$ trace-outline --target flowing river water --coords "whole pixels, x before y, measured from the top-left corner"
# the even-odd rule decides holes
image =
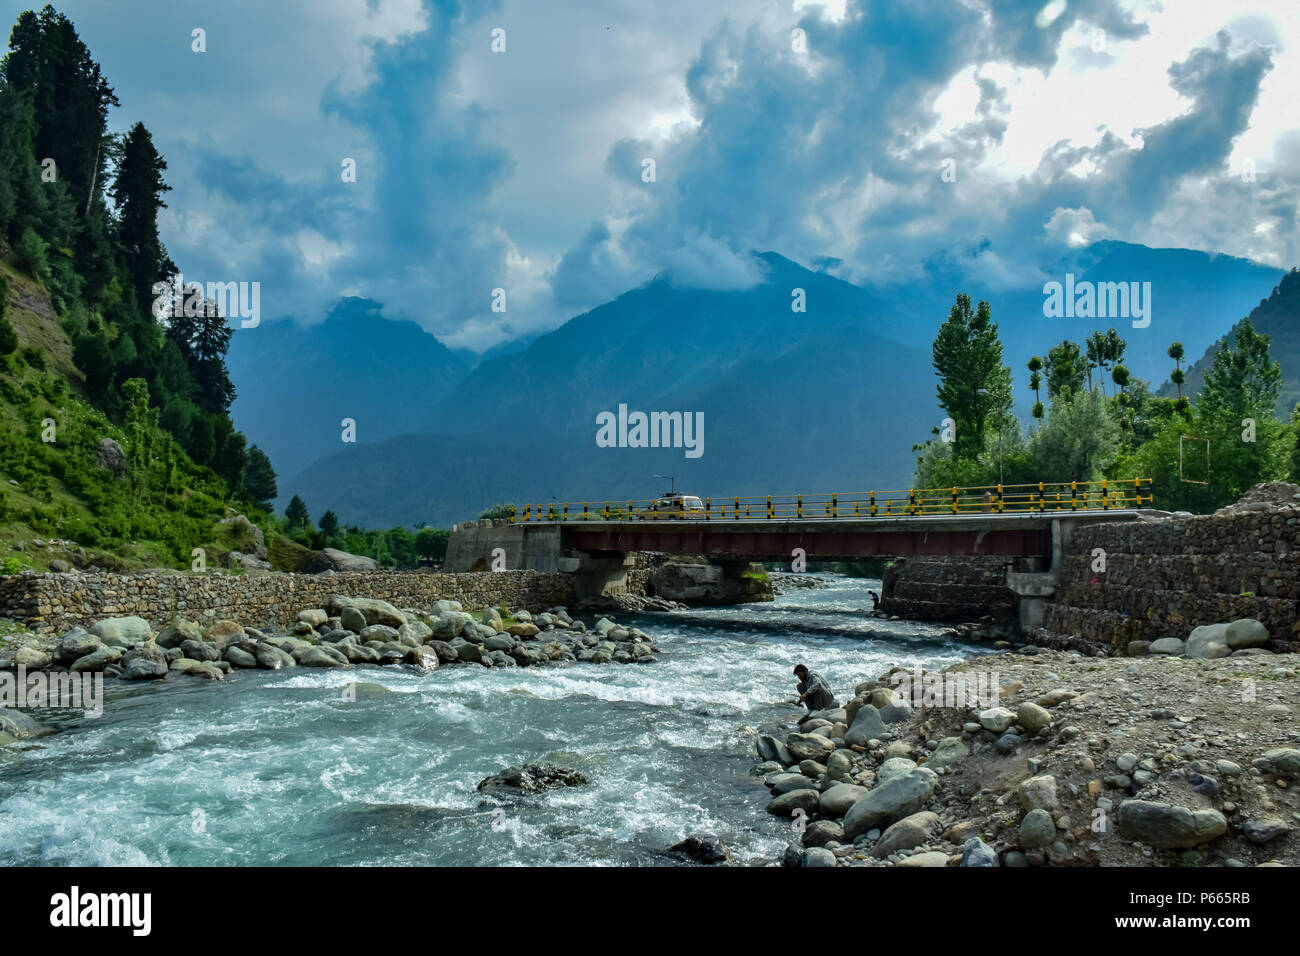
[[[835,577],[826,588],[791,591],[772,603],[617,618],[648,630],[662,651],[656,664],[513,668],[447,667],[423,675],[405,668],[238,670],[223,684],[185,678],[145,685],[109,681],[103,716],[31,712],[61,730],[20,754],[0,755],[0,859],[8,865],[610,865],[678,863],[665,849],[691,832],[716,832],[741,864],[776,860],[791,837],[789,822],[764,814],[768,791],[751,775],[756,730],[795,715],[792,667],[800,660],[826,677],[842,702],[855,684],[897,664],[936,667],[984,652],[976,646],[943,639],[936,625],[874,620],[865,613],[880,582]],[[590,785],[523,797],[485,797],[476,782],[505,766],[543,758],[584,772]],[[356,701],[345,700],[345,686],[356,681]]]

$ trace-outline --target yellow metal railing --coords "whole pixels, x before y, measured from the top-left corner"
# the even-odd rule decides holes
[[[1136,478],[1111,481],[1015,484],[960,488],[937,488],[843,493],[721,497],[701,497],[699,507],[688,507],[683,499],[665,508],[660,499],[530,504],[511,508],[511,523],[546,521],[613,521],[665,519],[706,520],[806,520],[884,518],[896,517],[1113,510],[1153,506],[1152,478]]]

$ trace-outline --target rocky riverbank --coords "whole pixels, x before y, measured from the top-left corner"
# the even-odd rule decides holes
[[[761,762],[754,769],[773,792],[767,812],[791,819],[792,839],[782,863],[793,866],[991,866],[1296,865],[1300,859],[1300,722],[1295,714],[1300,656],[1231,647],[1250,626],[1236,621],[1194,636],[1196,657],[1175,657],[1176,650],[1139,658],[1105,658],[1033,648],[1033,654],[991,654],[927,675],[893,668],[856,686],[847,705],[801,717],[797,727],[766,728],[755,744]]]
[[[18,632],[7,636],[0,650],[0,670],[89,672],[127,680],[158,680],[174,673],[218,680],[238,669],[305,667],[349,668],[361,665],[409,665],[425,670],[456,664],[504,667],[573,662],[602,664],[655,662],[658,649],[643,630],[621,626],[606,616],[589,626],[560,606],[536,612],[493,606],[471,615],[456,601],[440,600],[427,609],[399,608],[383,600],[334,595],[324,607],[302,609],[293,627],[258,629],[227,618],[204,625],[180,619],[156,632],[146,620],[135,616],[104,618],[88,631],[75,627],[56,637]]]

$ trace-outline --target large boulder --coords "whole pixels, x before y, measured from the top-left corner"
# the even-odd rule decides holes
[[[805,817],[810,816],[818,810],[820,797],[818,791],[809,787],[805,788],[792,790],[776,797],[767,805],[767,811],[773,815],[790,817],[795,815],[797,811],[802,811]]]
[[[897,775],[870,791],[850,808],[843,822],[846,837],[851,840],[881,826],[894,822],[921,810],[933,795],[938,778],[934,772],[924,767],[917,767],[903,774]]]
[[[343,608],[350,607],[360,611],[368,625],[384,625],[397,629],[406,623],[406,617],[393,605],[385,601],[366,598],[352,598],[341,595],[333,595],[329,601],[326,609],[333,615],[341,615]]]
[[[521,766],[511,766],[480,781],[476,788],[481,791],[503,789],[531,794],[561,787],[573,787],[588,784],[587,776],[578,771],[541,761],[535,761]]]
[[[871,850],[871,855],[877,858],[884,858],[893,853],[917,847],[925,843],[939,823],[938,815],[930,811],[918,811],[890,825],[883,833]]]
[[[1158,849],[1173,848],[1190,848],[1216,838],[1227,831],[1227,822],[1222,813],[1211,808],[1192,809],[1160,802],[1132,799],[1121,803],[1118,813],[1118,829],[1124,837]]]
[[[1246,648],[1261,647],[1268,642],[1270,637],[1268,629],[1258,620],[1246,618],[1235,621],[1228,625],[1225,634],[1225,641],[1228,647],[1234,650]]]
[[[116,478],[120,479],[125,476],[127,466],[125,453],[121,445],[111,437],[102,437],[96,450],[96,455],[99,466],[107,470]]]
[[[839,783],[830,787],[821,794],[818,807],[819,815],[826,818],[842,818],[856,802],[868,793],[867,788],[848,783]]]
[[[880,739],[887,729],[878,709],[870,703],[866,703],[858,708],[851,725],[844,735],[845,744],[863,746],[871,739]]]
[[[89,632],[99,638],[100,642],[107,646],[122,648],[130,648],[142,643],[153,642],[153,630],[148,621],[136,616],[126,616],[103,619],[97,622]]]
[[[203,632],[197,623],[185,620],[177,620],[164,627],[157,637],[156,642],[161,648],[168,648],[179,647],[184,640],[200,640]]]
[[[1185,654],[1188,658],[1200,658],[1211,659],[1228,656],[1231,652],[1226,641],[1229,625],[1225,623],[1199,626],[1193,630],[1186,641]]]
[[[94,652],[103,646],[99,638],[78,627],[74,627],[65,633],[60,639],[53,654],[55,661],[64,664],[69,664],[78,659]]]
[[[269,556],[263,531],[242,514],[220,520],[217,525],[225,530],[224,541],[233,546],[234,551],[243,553],[264,563]]]
[[[149,643],[128,651],[122,658],[124,680],[149,680],[165,678],[170,667],[165,652],[155,644]]]
[[[836,748],[834,743],[828,738],[815,734],[792,733],[787,736],[786,747],[789,753],[796,761],[811,760],[823,763]]]
[[[378,570],[379,566],[375,559],[356,555],[333,548],[325,548],[313,554],[305,560],[302,570],[309,573],[357,571],[369,571]]]

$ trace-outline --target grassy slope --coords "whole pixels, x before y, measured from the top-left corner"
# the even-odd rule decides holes
[[[100,437],[107,436],[128,447],[126,434],[85,401],[84,377],[74,366],[72,345],[40,283],[14,269],[0,243],[0,271],[10,286],[7,316],[19,336],[18,350],[0,363],[0,428],[10,443],[7,452],[0,452],[0,562],[12,557],[22,566],[44,571],[53,558],[67,558],[66,548],[45,549],[32,546],[33,539],[62,538],[83,544],[91,562],[107,569],[130,570],[147,567],[189,568],[188,549],[202,546],[208,553],[210,566],[221,552],[240,549],[229,528],[218,526],[216,521],[238,511],[214,477],[182,456],[179,483],[185,490],[170,502],[139,502],[137,508],[185,515],[183,540],[104,534],[103,504],[92,501],[45,468],[51,452],[63,456],[68,468],[94,468],[94,452]],[[267,534],[275,566],[290,569],[300,563],[307,551],[275,534]],[[57,422],[57,443],[42,448],[40,420],[48,415]],[[28,347],[41,353],[46,369],[33,368],[21,356]]]

